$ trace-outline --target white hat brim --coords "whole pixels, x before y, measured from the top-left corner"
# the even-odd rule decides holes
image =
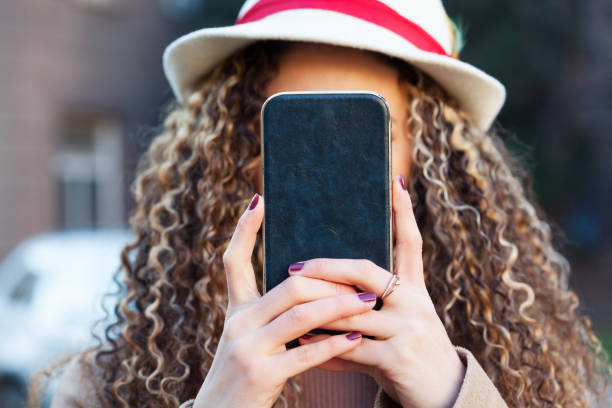
[[[487,131],[505,102],[506,92],[504,85],[483,71],[465,62],[446,56],[420,50],[398,35],[384,28],[358,18],[332,11],[313,9],[300,9],[279,12],[257,21],[235,25],[200,29],[179,37],[167,46],[163,54],[163,70],[174,94],[180,102],[184,101],[197,80],[219,62],[240,48],[257,40],[272,39],[319,42],[376,51],[406,60],[427,73],[458,101],[462,108],[480,130]]]

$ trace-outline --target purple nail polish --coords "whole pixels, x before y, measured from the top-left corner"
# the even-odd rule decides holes
[[[376,293],[372,292],[363,292],[358,294],[359,299],[365,302],[375,301],[376,299]]]
[[[297,272],[301,270],[303,268],[304,264],[303,262],[299,262],[297,263],[292,263],[289,267],[289,272]]]
[[[248,210],[252,210],[257,204],[258,202],[259,196],[258,192],[257,194],[256,192],[252,199],[249,205]]]
[[[354,340],[359,338],[362,336],[361,332],[357,331],[352,331],[346,335],[346,338],[350,340]]]
[[[401,172],[399,176],[400,180],[400,183],[403,189],[407,191],[407,189],[405,179],[402,173]]]

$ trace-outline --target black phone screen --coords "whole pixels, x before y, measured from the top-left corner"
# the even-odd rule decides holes
[[[284,92],[273,95],[263,104],[261,113],[263,194],[266,206],[264,221],[264,294],[288,277],[288,268],[291,263],[320,257],[333,258],[366,258],[392,273],[392,230],[390,182],[391,178],[390,119],[388,104],[380,94],[368,91],[334,91]]]

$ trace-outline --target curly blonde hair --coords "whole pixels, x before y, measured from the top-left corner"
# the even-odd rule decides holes
[[[484,368],[509,406],[586,407],[604,395],[612,374],[607,355],[592,330],[590,320],[578,311],[579,299],[568,286],[569,262],[553,248],[550,228],[524,187],[525,173],[505,148],[497,130],[481,132],[434,80],[404,61],[375,53],[398,68],[402,90],[409,96],[407,135],[411,138],[412,154],[409,188],[423,239],[423,260],[427,287],[452,342],[470,349]],[[137,205],[129,220],[137,238],[122,251],[122,291],[114,312],[118,320],[106,328],[105,340],[89,350],[103,375],[93,379],[103,406],[152,406],[177,407],[184,400],[195,397],[210,367],[223,329],[227,302],[226,278],[222,258],[238,219],[254,193],[253,177],[260,162],[259,119],[267,82],[277,74],[279,58],[289,41],[258,41],[231,55],[204,76],[184,106],[172,101],[160,132],[141,159],[132,190]],[[296,376],[288,381],[275,405],[297,407],[301,389]],[[259,236],[252,258],[260,291],[262,287],[262,244]],[[55,371],[63,362],[36,375],[30,394],[30,404],[37,405],[40,379]]]

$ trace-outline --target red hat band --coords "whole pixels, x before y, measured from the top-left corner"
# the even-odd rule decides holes
[[[374,0],[260,0],[236,20],[235,24],[241,24],[256,21],[273,14],[283,11],[295,9],[320,9],[342,13],[370,22],[393,32],[402,37],[422,51],[430,52],[451,57],[438,42],[421,27],[417,24],[401,15],[384,3]]]

